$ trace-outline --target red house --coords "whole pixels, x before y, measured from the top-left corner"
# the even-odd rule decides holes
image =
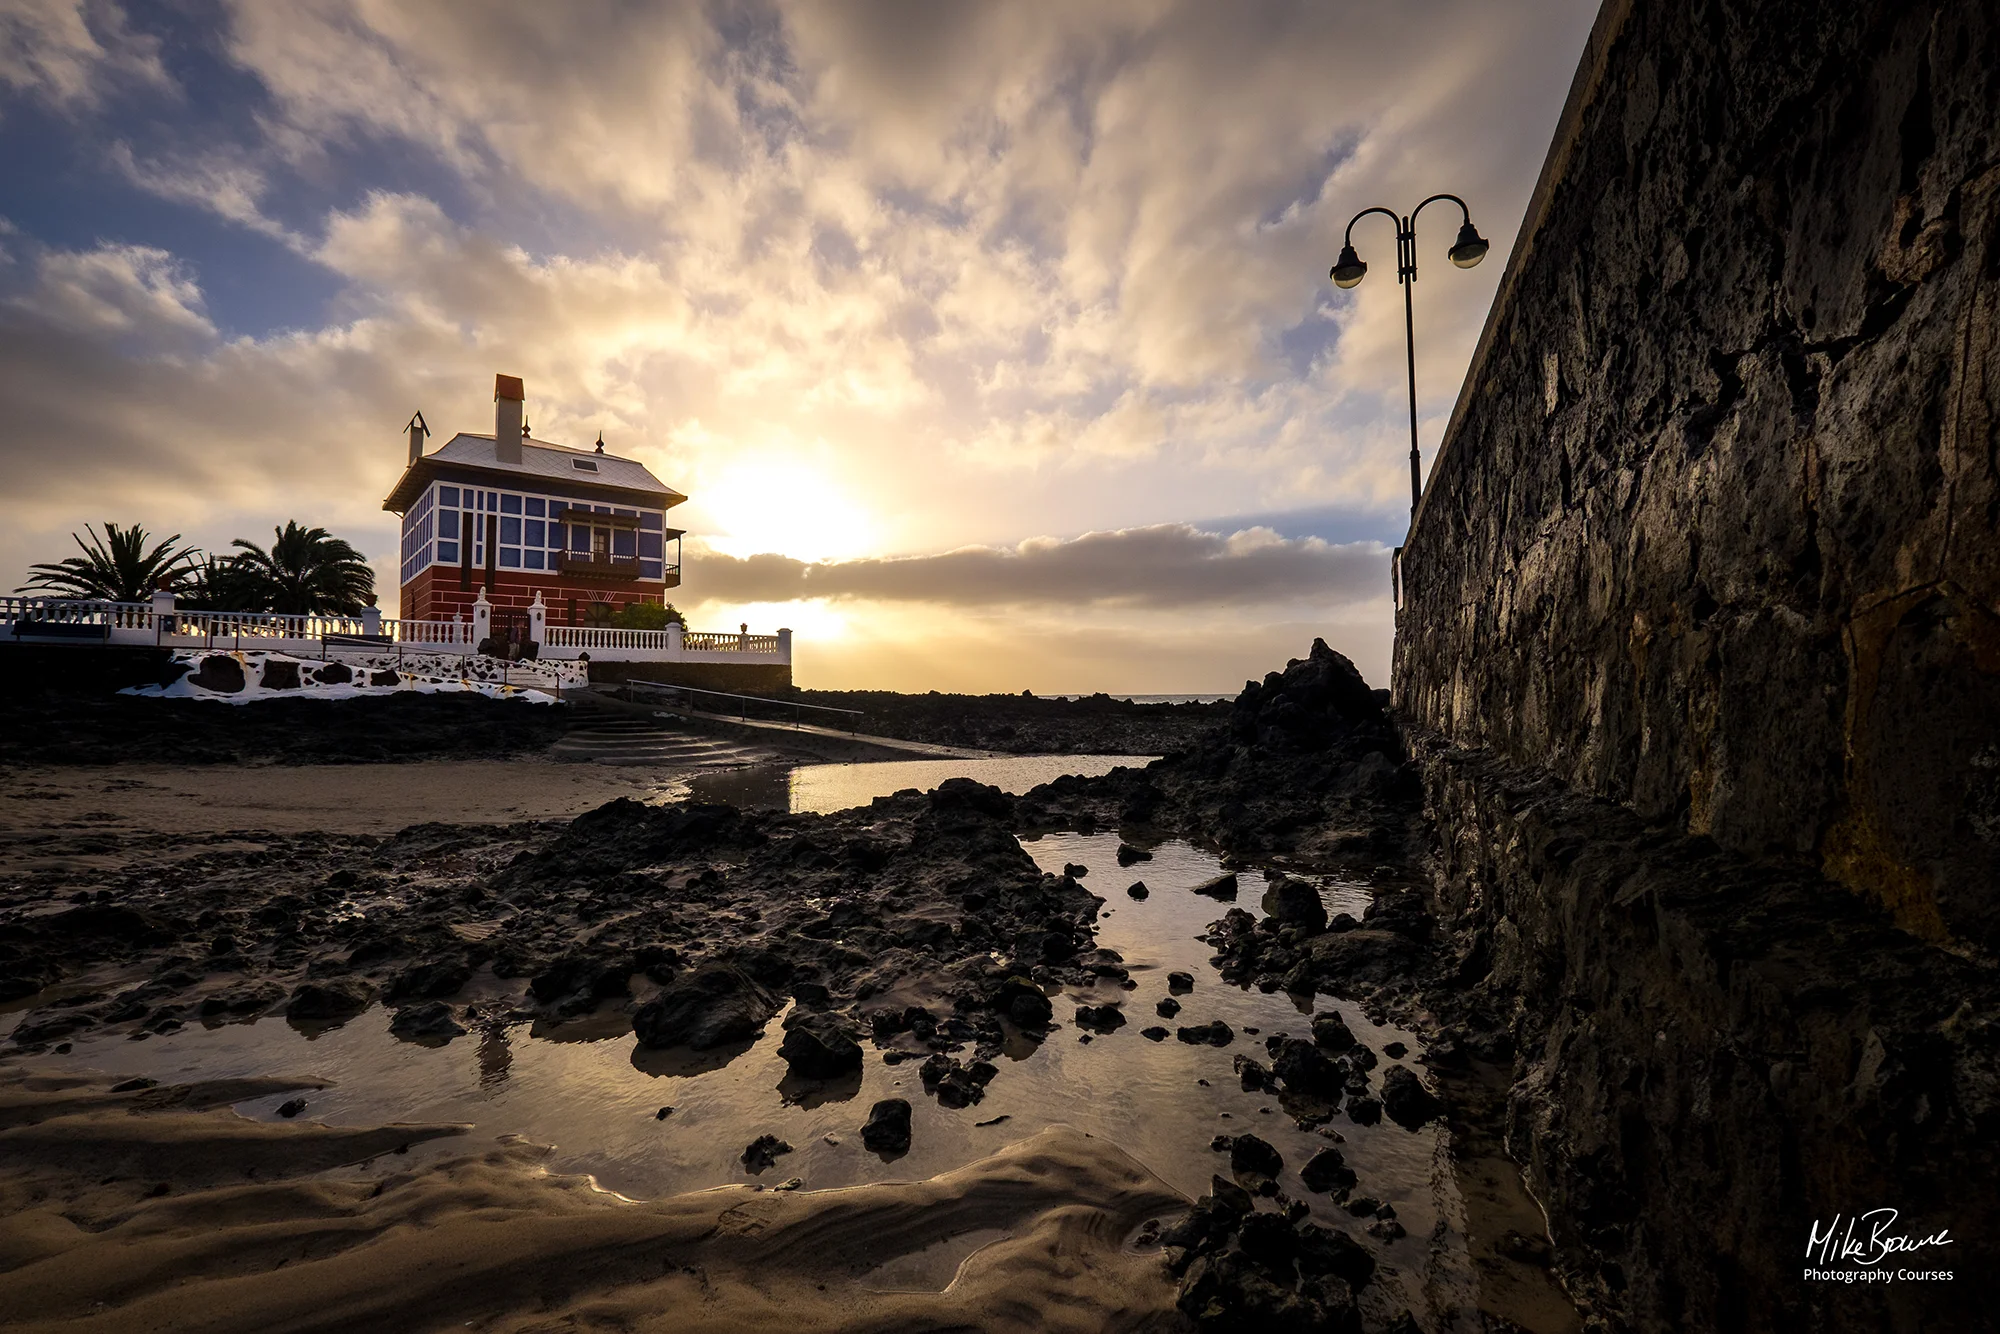
[[[640,462],[606,453],[601,437],[593,452],[533,439],[523,418],[524,388],[517,377],[497,375],[495,391],[495,429],[493,435],[458,433],[433,453],[422,452],[428,429],[419,413],[409,426],[409,463],[382,507],[402,516],[400,616],[408,621],[465,619],[482,589],[493,607],[497,635],[541,594],[550,624],[600,624],[616,609],[634,603],[660,604],[680,582],[680,530],[667,527],[667,511],[688,498],[661,483]]]

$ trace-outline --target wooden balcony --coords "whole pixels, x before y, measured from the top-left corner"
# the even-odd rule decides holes
[[[565,552],[558,557],[558,573],[565,577],[612,582],[632,582],[641,578],[639,558],[598,553]],[[663,571],[666,587],[678,587],[680,583],[680,567],[676,564],[664,564]]]

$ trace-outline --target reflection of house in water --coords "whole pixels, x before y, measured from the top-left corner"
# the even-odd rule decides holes
[[[680,585],[680,531],[666,526],[667,511],[687,498],[657,480],[641,463],[605,452],[601,436],[595,451],[574,449],[530,438],[523,414],[524,389],[518,377],[496,376],[494,434],[458,433],[433,453],[422,452],[427,429],[420,415],[411,421],[408,465],[382,507],[403,516],[400,616],[407,621],[458,620],[467,617],[482,590],[494,609],[494,634],[505,637],[540,592],[551,624],[602,624],[615,609],[634,603],[662,604],[666,590]]]

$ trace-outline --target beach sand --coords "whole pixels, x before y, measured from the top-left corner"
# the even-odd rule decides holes
[[[17,849],[39,832],[55,829],[200,834],[255,830],[281,834],[312,832],[385,835],[422,822],[495,823],[571,818],[622,796],[651,801],[685,793],[686,772],[558,762],[534,757],[490,760],[436,760],[405,763],[230,766],[121,765],[116,767],[20,766],[0,767],[0,842]]]
[[[254,1123],[229,1112],[227,1103],[288,1085],[279,1078],[110,1093],[104,1081],[11,1067],[0,1078],[0,1325],[29,1331],[347,1331],[370,1330],[889,1331],[893,1330],[1110,1331],[1180,1328],[1172,1284],[1156,1252],[1126,1245],[1144,1221],[1186,1208],[1186,1200],[1112,1145],[1067,1128],[1049,1129],[982,1160],[931,1179],[806,1193],[731,1186],[637,1203],[540,1170],[544,1149],[513,1139],[465,1144],[453,1155],[384,1176],[341,1169],[463,1131],[454,1125],[347,1129]],[[869,1276],[905,1256],[995,1235],[965,1258],[942,1291],[900,1291]]]

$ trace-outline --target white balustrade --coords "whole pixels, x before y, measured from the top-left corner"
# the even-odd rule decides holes
[[[381,617],[379,613],[347,616],[208,611],[179,608],[169,596],[142,602],[0,596],[0,643],[33,637],[33,625],[106,627],[105,640],[111,644],[267,650],[322,655],[329,640],[353,639],[423,648],[476,649],[479,625],[473,620],[409,620]],[[542,624],[542,656],[573,659],[585,654],[603,660],[764,662],[778,664],[791,662],[791,631],[782,629],[777,635],[685,631],[677,625],[658,631],[599,626],[555,626]]]

